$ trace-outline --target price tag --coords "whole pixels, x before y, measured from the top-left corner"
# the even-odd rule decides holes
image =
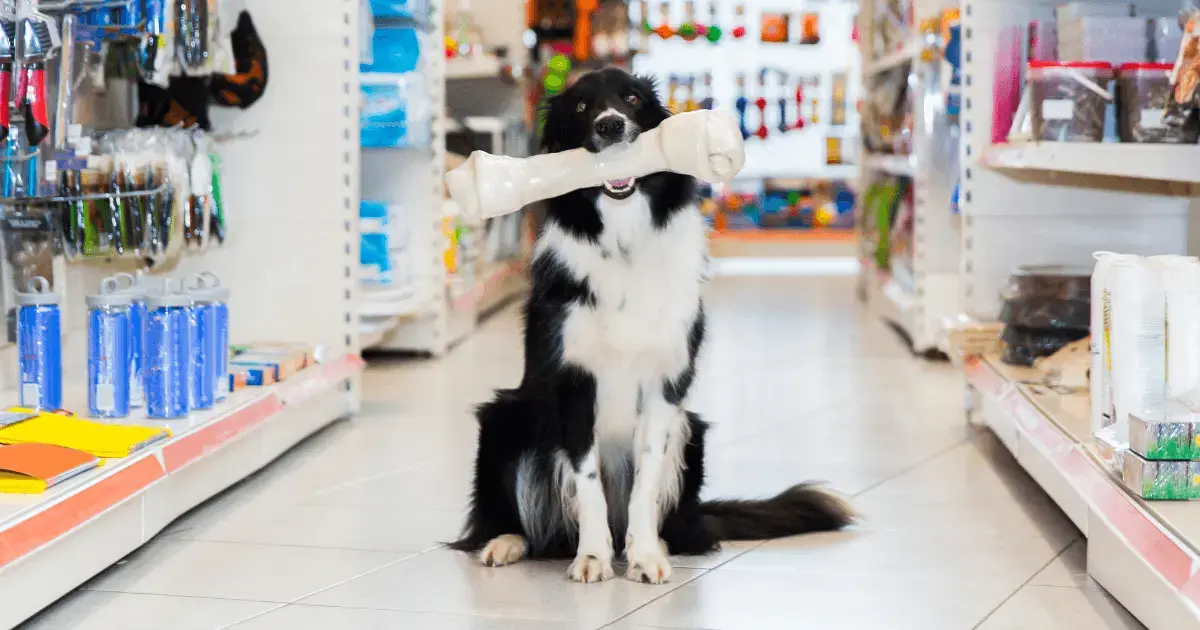
[[[1074,101],[1069,99],[1052,99],[1043,101],[1041,109],[1043,120],[1071,120],[1074,116]]]

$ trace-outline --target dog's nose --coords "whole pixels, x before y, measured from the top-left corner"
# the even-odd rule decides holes
[[[596,121],[595,125],[595,129],[597,136],[605,140],[612,141],[618,141],[624,138],[626,125],[624,120],[616,116],[607,116]]]

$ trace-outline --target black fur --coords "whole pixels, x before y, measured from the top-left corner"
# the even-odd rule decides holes
[[[525,363],[522,381],[517,388],[497,391],[493,400],[478,407],[479,437],[471,505],[462,537],[450,546],[463,551],[477,551],[498,535],[517,534],[526,537],[531,557],[572,558],[578,542],[575,529],[566,525],[533,537],[521,520],[516,489],[519,466],[532,466],[538,473],[536,488],[547,504],[562,512],[554,473],[555,461],[563,453],[575,471],[593,444],[597,380],[586,370],[564,362],[562,328],[571,308],[599,308],[598,299],[586,278],[577,278],[545,252],[534,261],[531,270],[532,289],[525,307]],[[685,445],[682,491],[677,506],[663,516],[660,533],[672,554],[703,554],[717,549],[722,539],[768,538],[845,527],[853,518],[841,501],[809,485],[801,485],[767,501],[722,501],[703,503],[699,499],[704,480],[704,449],[707,425],[697,414],[687,412],[691,440]],[[597,113],[612,108],[624,114],[640,132],[654,128],[670,115],[655,94],[653,82],[613,68],[584,75],[573,87],[548,102],[542,151],[555,152],[583,147],[594,152],[605,148],[593,132]],[[596,203],[602,188],[587,188],[547,201],[547,221],[577,239],[597,245],[605,227]],[[693,178],[665,171],[637,179],[636,186],[649,200],[653,226],[660,230],[679,212],[696,203],[696,185]],[[699,308],[687,336],[689,360],[683,372],[662,382],[662,397],[673,406],[685,400],[695,378],[695,361],[704,339],[705,315]],[[609,503],[609,514],[615,553],[620,554],[624,541],[624,507]],[[612,496],[615,484],[628,483],[600,467],[606,496]],[[629,411],[642,414],[643,392],[639,390],[636,410]]]

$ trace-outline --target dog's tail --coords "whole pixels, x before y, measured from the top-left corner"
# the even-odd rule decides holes
[[[705,525],[716,539],[730,541],[772,539],[807,533],[840,530],[856,520],[856,514],[846,502],[813,483],[797,484],[772,498],[761,500],[720,500],[703,502],[700,507]]]

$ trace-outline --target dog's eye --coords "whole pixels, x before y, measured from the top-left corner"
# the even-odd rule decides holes
[[[631,94],[625,98],[626,102],[630,105],[635,106],[639,105],[640,100],[637,95]]]
[[[583,113],[586,109],[586,103],[582,102],[580,102],[579,104],[578,102],[576,109],[577,113]]]

